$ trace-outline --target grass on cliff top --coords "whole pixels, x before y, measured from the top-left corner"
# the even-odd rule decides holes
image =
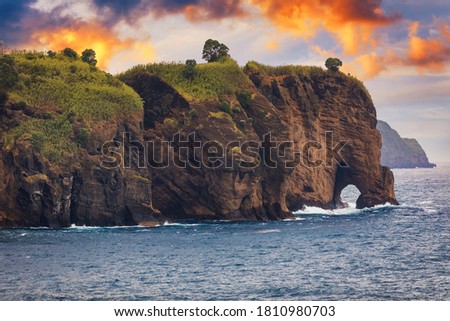
[[[259,63],[255,61],[249,61],[244,67],[243,69],[245,73],[259,72],[265,75],[272,76],[295,75],[299,76],[302,75],[312,76],[314,75],[327,73],[323,68],[316,66],[287,65],[275,66],[266,65]]]
[[[74,132],[73,123],[77,122],[81,127],[85,127],[85,136],[89,132],[87,128],[95,128],[95,122],[114,118],[119,115],[127,115],[142,111],[143,103],[139,95],[132,89],[114,77],[78,59],[70,59],[59,54],[55,57],[50,57],[42,53],[21,51],[12,53],[16,69],[19,75],[19,82],[8,94],[8,100],[13,104],[27,108],[33,114],[32,118],[22,123],[8,133],[5,138],[6,146],[13,147],[15,140],[28,140],[36,151],[51,162],[59,163],[65,160],[81,145],[77,136]]]
[[[138,94],[113,76],[87,64],[80,60],[70,59],[61,55],[51,58],[42,53],[16,52],[11,54],[14,59],[19,76],[19,82],[9,94],[9,99],[14,103],[24,102],[27,106],[38,111],[47,110],[62,112],[70,111],[86,121],[95,121],[109,119],[119,114],[128,114],[141,111],[144,105]]]
[[[124,81],[133,77],[136,73],[144,71],[154,74],[160,77],[172,86],[186,98],[192,100],[200,101],[209,100],[217,100],[220,95],[233,94],[237,91],[247,88],[252,85],[250,81],[236,62],[232,58],[227,58],[222,61],[209,63],[199,64],[195,67],[194,77],[191,81],[183,76],[184,63],[170,62],[153,63],[145,65],[138,65],[119,75],[118,78]]]
[[[365,93],[371,100],[371,96],[369,92],[362,81],[353,76],[349,74],[347,75],[341,72],[336,72],[325,70],[318,66],[285,65],[279,66],[274,66],[266,65],[259,63],[255,61],[249,61],[243,68],[244,72],[247,73],[259,72],[265,75],[272,76],[294,75],[297,76],[307,76],[312,77],[322,75],[329,73],[333,73],[334,75],[338,75],[349,80],[354,84],[361,88]]]

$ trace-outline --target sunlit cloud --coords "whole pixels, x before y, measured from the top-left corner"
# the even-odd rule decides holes
[[[281,29],[292,33],[305,39],[309,39],[317,35],[317,32],[323,29],[332,34],[340,43],[345,54],[356,54],[363,50],[374,47],[378,44],[378,39],[375,30],[380,27],[389,25],[401,19],[398,13],[386,14],[381,7],[381,0],[334,0],[312,1],[288,1],[266,0],[250,0],[250,2],[259,8],[266,17]]]
[[[133,39],[120,39],[110,30],[94,22],[89,23],[83,22],[78,22],[70,26],[64,27],[38,30],[32,33],[30,37],[30,42],[26,45],[32,48],[40,48],[44,50],[50,50],[59,51],[67,47],[70,47],[79,53],[88,48],[92,49],[96,52],[99,68],[107,68],[113,56],[122,51],[126,51],[132,49],[143,49],[142,54],[146,54],[150,56],[154,56],[154,52],[149,55],[149,45],[144,45]]]
[[[405,61],[406,64],[416,66],[420,72],[440,72],[444,71],[450,61],[450,37],[448,31],[450,27],[446,24],[442,24],[439,29],[438,33],[427,38],[420,37],[418,34],[420,26],[419,22],[415,21],[410,24],[409,33],[409,45],[407,57]]]

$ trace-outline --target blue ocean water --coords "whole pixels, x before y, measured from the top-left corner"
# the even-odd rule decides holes
[[[310,208],[298,212],[296,221],[273,222],[173,224],[154,228],[134,227],[112,228],[26,229],[0,229],[0,300],[450,300],[450,166],[442,166],[434,169],[395,170],[397,197],[402,205],[397,207],[388,205],[366,210],[348,209],[333,211]],[[351,202],[356,200],[356,191],[348,190],[343,198]]]

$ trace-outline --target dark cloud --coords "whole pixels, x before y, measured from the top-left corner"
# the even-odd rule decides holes
[[[150,0],[132,0],[128,1],[114,0],[94,0],[93,2],[105,23],[110,24],[114,24],[123,19],[131,24],[141,17],[152,13],[156,16],[161,16],[178,13],[183,13],[191,20],[200,20],[198,19],[210,20],[242,15],[244,11],[242,8],[242,0]]]
[[[28,6],[35,1],[31,0],[2,0],[0,3],[0,40],[4,41],[8,44],[18,42],[16,41],[22,39],[26,35],[22,35],[23,29],[21,22],[23,17],[34,11]]]

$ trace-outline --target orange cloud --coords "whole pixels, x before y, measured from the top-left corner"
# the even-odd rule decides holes
[[[58,51],[63,49],[69,47],[80,53],[88,48],[93,49],[96,53],[99,68],[107,68],[113,56],[122,51],[132,48],[145,48],[146,54],[151,55],[148,59],[154,58],[154,52],[152,48],[149,48],[149,44],[142,44],[132,39],[121,40],[110,30],[95,22],[85,23],[78,23],[78,22],[69,27],[65,26],[54,29],[44,29],[33,32],[30,38],[32,46]]]
[[[376,76],[388,68],[388,63],[385,57],[380,56],[373,52],[374,53],[362,55],[356,58],[355,61],[361,69],[363,78],[366,79],[372,78]]]
[[[320,29],[324,29],[333,34],[343,47],[344,53],[349,54],[358,54],[362,49],[371,48],[377,45],[378,41],[374,34],[376,28],[394,23],[401,17],[397,13],[390,16],[385,13],[381,7],[381,0],[332,0],[310,1],[289,1],[267,0],[249,0],[255,5],[261,9],[268,19],[274,22],[276,26],[284,30],[288,30],[296,35],[306,38],[314,36]]]
[[[278,51],[279,49],[279,44],[278,42],[274,40],[272,40],[268,41],[265,45],[266,49],[268,49],[270,51]]]
[[[450,36],[449,27],[446,23],[441,25],[437,36],[427,38],[423,38],[418,35],[418,33],[420,26],[419,22],[411,22],[409,29],[409,45],[407,57],[404,61],[406,65],[412,65],[417,67],[422,72],[426,71],[435,72],[441,72],[445,70],[446,66],[450,61]]]

